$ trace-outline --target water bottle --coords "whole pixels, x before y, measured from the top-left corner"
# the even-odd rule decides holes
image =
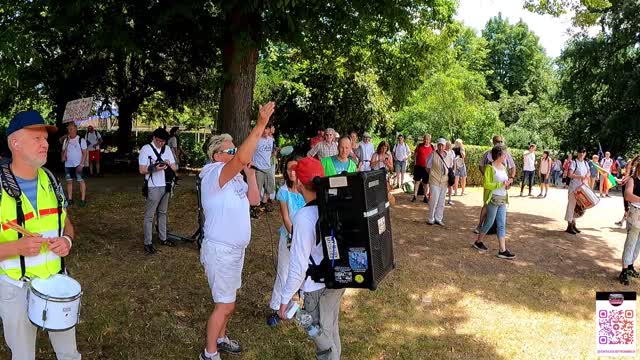
[[[319,335],[320,330],[318,325],[313,324],[313,319],[311,315],[306,311],[301,309],[297,313],[295,318],[297,324],[305,330],[310,338],[313,338]]]

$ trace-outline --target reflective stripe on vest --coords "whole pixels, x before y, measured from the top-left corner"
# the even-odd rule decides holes
[[[37,196],[37,217],[31,204],[25,194],[21,194],[22,208],[26,218],[24,226],[29,232],[40,234],[46,238],[53,238],[58,236],[58,215],[57,211],[58,203],[55,190],[44,170],[39,169],[38,173]],[[59,257],[52,252],[48,251],[48,245],[44,243],[38,256],[25,257],[26,270],[25,275],[30,278],[46,278],[61,271],[61,262]],[[2,196],[0,202],[0,221],[2,225],[0,232],[0,244],[18,240],[18,233],[4,225],[11,222],[17,223],[16,201],[2,189]],[[20,257],[15,255],[0,262],[0,273],[19,281],[21,277]],[[66,217],[66,212],[63,208],[61,222],[63,228]]]

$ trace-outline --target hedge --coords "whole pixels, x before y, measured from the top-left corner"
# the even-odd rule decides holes
[[[478,168],[480,162],[484,153],[491,150],[491,147],[487,146],[483,146],[465,145],[466,155],[465,163],[467,168],[467,185],[474,186],[482,186],[483,177]],[[507,148],[512,157],[516,165],[516,179],[518,183],[522,180],[523,172],[522,170],[523,166],[523,159],[525,150],[512,148]],[[539,166],[539,161],[542,155],[541,151],[535,152]]]

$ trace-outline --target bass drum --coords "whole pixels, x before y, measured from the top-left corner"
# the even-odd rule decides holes
[[[593,191],[585,184],[581,184],[575,191],[575,195],[576,201],[584,210],[589,209],[593,207],[599,203],[599,199]]]

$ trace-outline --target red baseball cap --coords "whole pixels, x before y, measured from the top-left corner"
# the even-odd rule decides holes
[[[297,178],[305,185],[311,185],[314,178],[317,177],[324,177],[324,170],[320,161],[312,157],[306,157],[299,160],[292,170],[296,172]]]

